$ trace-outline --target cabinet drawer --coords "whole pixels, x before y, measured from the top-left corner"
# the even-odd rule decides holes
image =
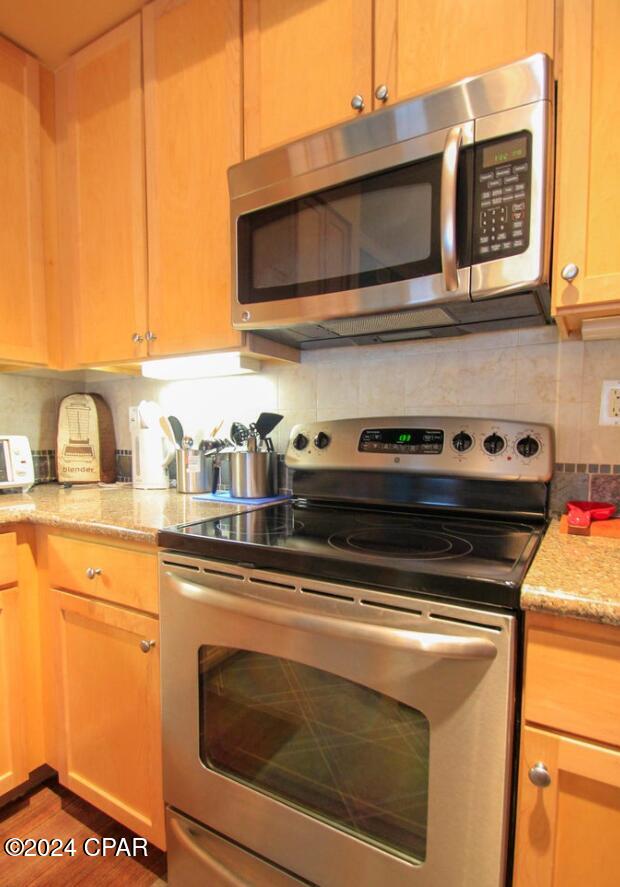
[[[49,581],[51,586],[77,592],[147,612],[158,613],[157,559],[155,553],[135,551],[98,543],[81,541],[50,535],[48,539],[49,563]]]
[[[17,584],[18,580],[16,533],[2,533],[0,536],[0,587],[4,587]]]
[[[524,715],[525,721],[620,747],[620,720],[618,716],[620,693],[620,628],[592,623],[574,619],[530,614],[527,619]]]

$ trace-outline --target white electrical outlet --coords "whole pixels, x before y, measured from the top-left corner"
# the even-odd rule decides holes
[[[599,420],[599,425],[620,425],[620,380],[605,380],[602,384],[600,413]]]

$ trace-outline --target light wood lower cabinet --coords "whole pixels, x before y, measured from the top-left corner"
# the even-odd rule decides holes
[[[0,797],[4,794],[26,780],[28,776],[26,761],[24,726],[23,684],[21,671],[19,600],[19,592],[17,587],[0,589]]]
[[[57,646],[56,695],[58,718],[58,762],[60,781],[77,794],[160,847],[165,847],[161,762],[161,732],[159,686],[159,626],[156,618],[91,599],[52,589],[52,615]]]
[[[537,729],[526,727],[523,734],[520,772],[515,874],[514,887],[617,887],[620,868],[620,751]],[[546,788],[536,787],[529,778],[529,772],[538,762],[544,762],[550,776],[550,783]]]
[[[620,659],[620,629],[563,617],[529,614],[526,621],[524,711],[518,787],[514,887],[611,887],[617,885],[620,866],[620,735],[617,727],[620,713],[618,666]]]

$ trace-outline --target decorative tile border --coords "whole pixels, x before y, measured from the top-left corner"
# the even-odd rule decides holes
[[[604,463],[600,464],[594,463],[555,463],[554,468],[554,473],[575,473],[598,474],[620,474],[620,464],[615,464]]]
[[[570,463],[556,463],[550,489],[550,512],[555,515],[563,513],[566,509],[566,502],[571,499],[578,500],[595,500],[612,502],[620,509],[620,464]],[[48,483],[56,481],[56,450],[33,450],[33,460],[36,484]],[[131,482],[131,450],[119,449],[115,451],[118,482]],[[284,463],[282,454],[278,460],[279,486],[280,492],[289,492],[291,487],[291,476]]]
[[[56,450],[33,450],[32,452],[34,473],[35,477],[35,484],[48,483],[53,482],[57,479],[56,464]]]

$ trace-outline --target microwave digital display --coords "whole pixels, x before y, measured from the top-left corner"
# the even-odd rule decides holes
[[[527,138],[521,137],[494,143],[494,144],[483,149],[483,168],[487,168],[493,166],[501,164],[510,163],[524,159],[527,155]]]
[[[439,454],[443,451],[444,433],[441,429],[384,428],[382,429],[365,429],[361,435],[358,448],[359,452],[366,452],[416,454]]]

